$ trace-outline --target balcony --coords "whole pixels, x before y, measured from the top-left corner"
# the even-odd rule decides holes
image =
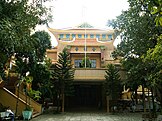
[[[74,80],[77,81],[104,81],[105,79],[105,73],[106,69],[102,68],[85,68],[87,69],[83,68],[77,68],[75,69],[75,73]],[[123,70],[120,70],[119,75],[120,73],[121,79],[124,79],[125,78],[124,74],[125,75]]]

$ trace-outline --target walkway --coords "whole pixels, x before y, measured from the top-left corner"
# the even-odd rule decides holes
[[[67,113],[57,114],[51,114],[53,113],[48,114],[44,114],[33,119],[30,121],[142,121],[142,120],[141,116],[142,117],[140,113],[126,113],[114,114],[100,113],[102,112],[96,113],[98,112],[91,112],[93,113],[89,112],[90,113],[86,112],[85,113],[81,112],[75,112],[77,113],[69,112],[65,112]]]

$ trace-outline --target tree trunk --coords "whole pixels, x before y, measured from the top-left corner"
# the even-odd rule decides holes
[[[151,106],[150,97],[149,93],[150,95],[150,90],[148,88],[148,98],[147,98],[149,105],[149,112],[151,112]]]
[[[109,113],[110,112],[109,107],[109,96],[106,96],[107,108],[107,113]]]
[[[137,91],[137,87],[135,90],[135,103],[138,104]]]
[[[60,112],[60,94],[57,94],[57,108],[56,112]]]
[[[65,105],[64,101],[65,103],[64,93],[62,93],[62,112],[64,112],[64,103]]]
[[[146,107],[145,96],[144,85],[142,85],[142,89],[143,101],[143,107],[145,113],[146,111]]]
[[[153,111],[154,115],[156,113],[156,109],[154,99],[154,95],[153,88],[151,88],[151,90],[152,96],[151,94],[152,99]]]

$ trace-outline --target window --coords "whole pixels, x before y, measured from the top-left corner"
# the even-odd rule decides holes
[[[61,38],[61,39],[65,36],[62,34],[61,33],[59,38]]]
[[[93,59],[91,61],[91,68],[96,68],[96,61],[97,60]]]
[[[81,66],[81,64],[82,60],[76,60],[74,61],[75,65],[75,68],[80,68]]]
[[[74,34],[72,34],[72,38],[75,38],[77,36]]]
[[[111,40],[112,39],[112,35],[108,35],[108,40]]]
[[[100,38],[100,35],[98,34],[97,33],[96,38]]]
[[[69,39],[70,38],[70,34],[66,34],[66,38]]]
[[[102,39],[106,39],[106,34],[102,34]]]
[[[78,34],[78,38],[82,38],[82,35],[80,34]]]
[[[87,34],[83,36],[86,38],[88,38],[88,34]]]
[[[94,35],[92,34],[90,34],[90,38],[94,38]]]

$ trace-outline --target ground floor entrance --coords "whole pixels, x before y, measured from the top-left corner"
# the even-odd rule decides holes
[[[69,107],[71,108],[82,109],[86,108],[101,109],[103,101],[104,96],[103,95],[103,88],[102,83],[75,83],[75,87],[74,85],[75,91],[74,96],[68,101],[70,101],[69,103]]]

